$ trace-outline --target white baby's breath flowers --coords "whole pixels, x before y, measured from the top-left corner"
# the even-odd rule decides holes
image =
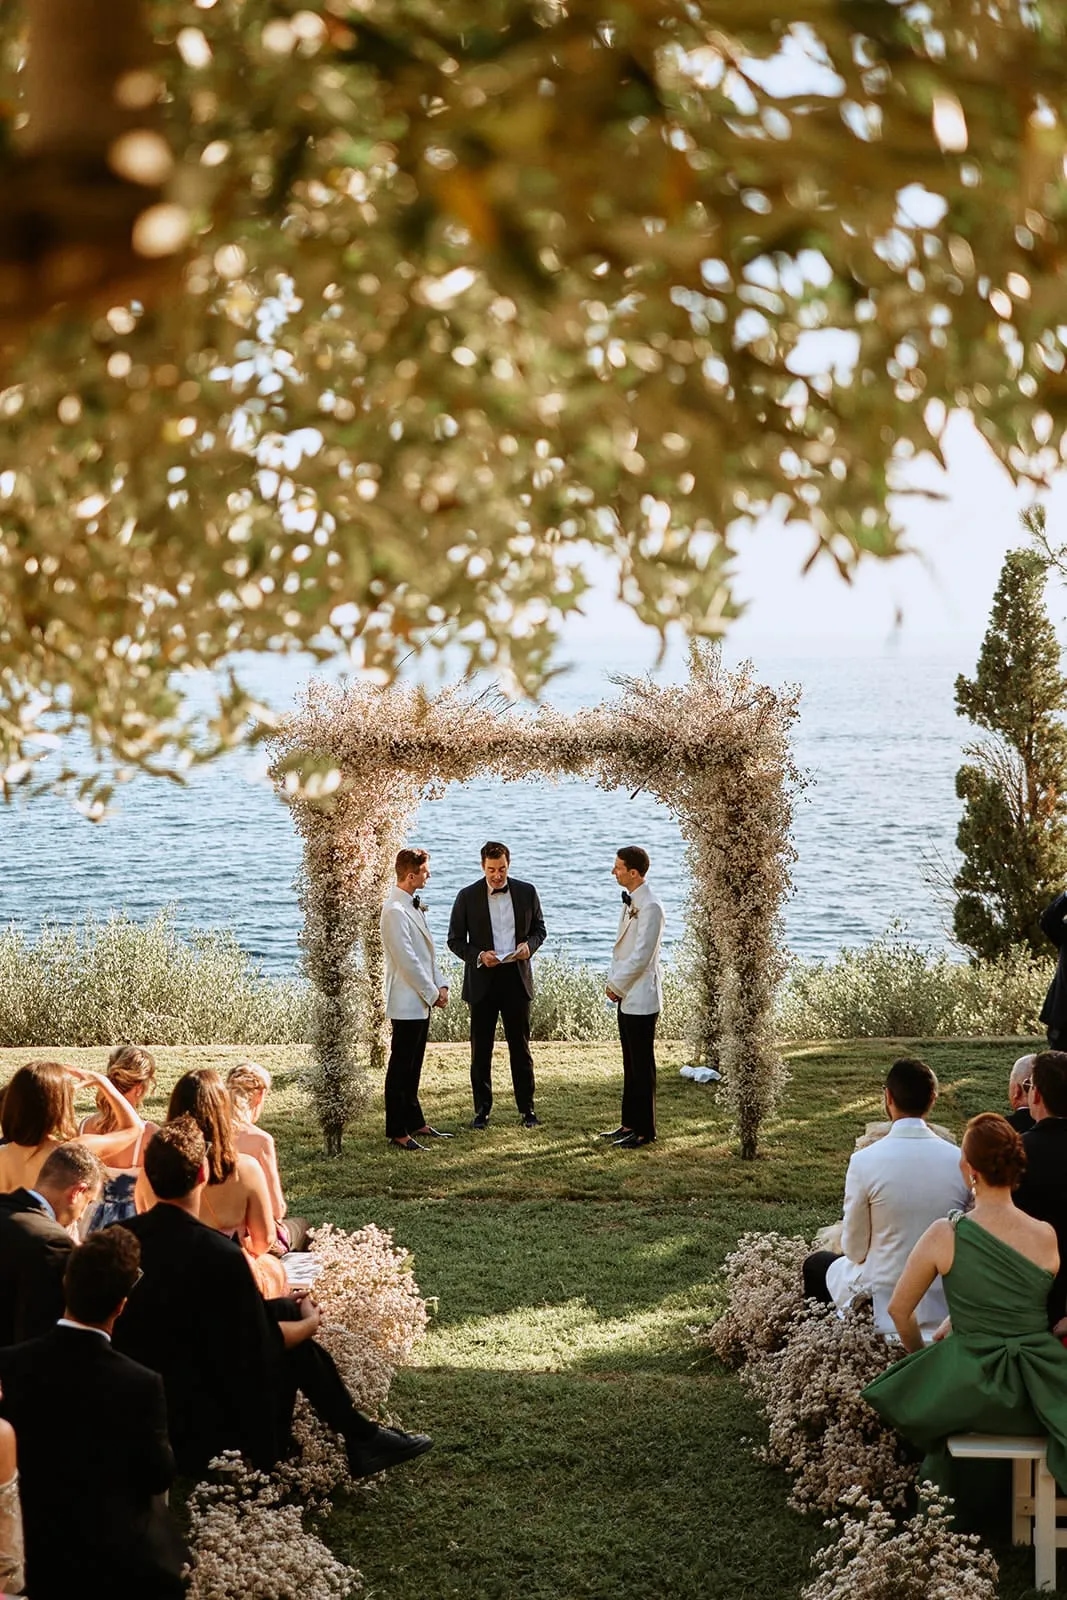
[[[801,1600],[997,1600],[998,1565],[990,1552],[982,1550],[978,1536],[957,1533],[950,1525],[952,1503],[927,1481],[920,1486],[921,1507],[910,1519],[899,1525],[882,1503],[869,1500],[858,1490],[841,1500],[848,1508],[828,1525],[837,1531],[837,1541],[818,1552],[813,1561],[819,1576],[802,1591]]]

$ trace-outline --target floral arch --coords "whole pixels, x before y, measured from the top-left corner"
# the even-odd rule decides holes
[[[646,789],[674,811],[687,843],[691,885],[687,922],[693,974],[693,1042],[704,1060],[719,1067],[745,1159],[755,1156],[761,1123],[775,1104],[784,1075],[772,1031],[772,998],[785,966],[781,910],[790,888],[792,799],[799,782],[788,741],[800,691],[776,692],[756,682],[749,668],[727,672],[713,647],[693,647],[687,683],[662,687],[644,679],[616,678],[617,697],[569,716],[544,706],[528,716],[500,709],[495,698],[454,687],[432,696],[412,687],[338,686],[315,680],[273,741],[272,777],[289,805],[305,847],[300,882],[303,966],[315,990],[314,1095],[328,1154],[339,1154],[346,1123],[363,1109],[384,1066],[386,1029],[378,919],[396,858],[422,801],[439,794],[449,782],[490,774],[505,778],[583,775],[602,788]]]

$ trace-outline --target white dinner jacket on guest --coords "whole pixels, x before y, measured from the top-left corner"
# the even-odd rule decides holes
[[[660,949],[664,924],[664,910],[646,881],[632,892],[630,906],[623,904],[607,984],[621,998],[620,1009],[627,1014],[648,1015],[662,1011],[662,982],[660,962]]]
[[[423,910],[415,908],[412,895],[395,886],[389,893],[383,906],[380,926],[385,962],[385,986],[386,1012],[389,1020],[420,1020],[427,1017],[445,981],[437,966],[433,942]]]
[[[959,1169],[959,1147],[934,1133],[920,1117],[906,1117],[895,1120],[884,1137],[852,1155],[846,1174],[842,1247],[844,1255],[827,1269],[827,1284],[836,1305],[843,1310],[859,1292],[872,1295],[875,1327],[886,1334],[895,1331],[886,1308],[912,1248],[931,1223],[968,1204],[969,1193]],[[925,1339],[929,1338],[948,1313],[941,1280],[939,1276],[920,1302],[915,1314]]]

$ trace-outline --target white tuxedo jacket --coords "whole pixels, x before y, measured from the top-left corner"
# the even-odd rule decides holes
[[[414,908],[412,895],[394,886],[383,905],[380,928],[385,961],[385,992],[387,1017],[392,1020],[419,1020],[427,1017],[445,981],[437,966],[433,942],[423,910]]]
[[[827,1283],[836,1305],[843,1310],[859,1292],[872,1294],[875,1325],[880,1332],[894,1332],[887,1306],[912,1248],[930,1224],[967,1205],[970,1195],[959,1170],[959,1148],[931,1131],[922,1119],[909,1117],[895,1120],[885,1137],[852,1155],[846,1174],[842,1247],[845,1254],[828,1268]],[[915,1315],[925,1338],[929,1338],[948,1312],[943,1289],[939,1276],[920,1302]]]
[[[630,906],[623,904],[607,983],[610,988],[622,997],[619,1009],[628,1014],[648,1015],[662,1011],[662,982],[660,962],[660,949],[664,924],[664,910],[646,881],[633,891]]]

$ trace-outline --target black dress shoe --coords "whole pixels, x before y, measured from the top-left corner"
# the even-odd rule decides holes
[[[426,1125],[415,1131],[418,1138],[450,1139],[455,1136],[449,1132],[443,1132],[429,1125]]]
[[[346,1446],[351,1475],[355,1478],[372,1476],[428,1451],[432,1446],[432,1439],[425,1434],[408,1433],[379,1425],[376,1435],[365,1439],[348,1441]]]
[[[540,1119],[531,1111],[522,1116],[520,1120],[523,1127],[528,1129],[535,1128],[540,1126]]]
[[[642,1148],[654,1142],[654,1138],[631,1132],[627,1136],[616,1140],[614,1147],[630,1149]]]
[[[602,1140],[616,1142],[623,1138],[627,1137],[631,1134],[632,1130],[624,1126],[621,1126],[613,1130],[598,1133],[597,1137]]]
[[[390,1141],[397,1148],[404,1151],[411,1152],[425,1150],[426,1147],[410,1136],[403,1139],[394,1139]]]
[[[489,1117],[488,1113],[477,1113],[468,1126],[472,1129],[482,1131],[486,1130],[488,1125]]]

